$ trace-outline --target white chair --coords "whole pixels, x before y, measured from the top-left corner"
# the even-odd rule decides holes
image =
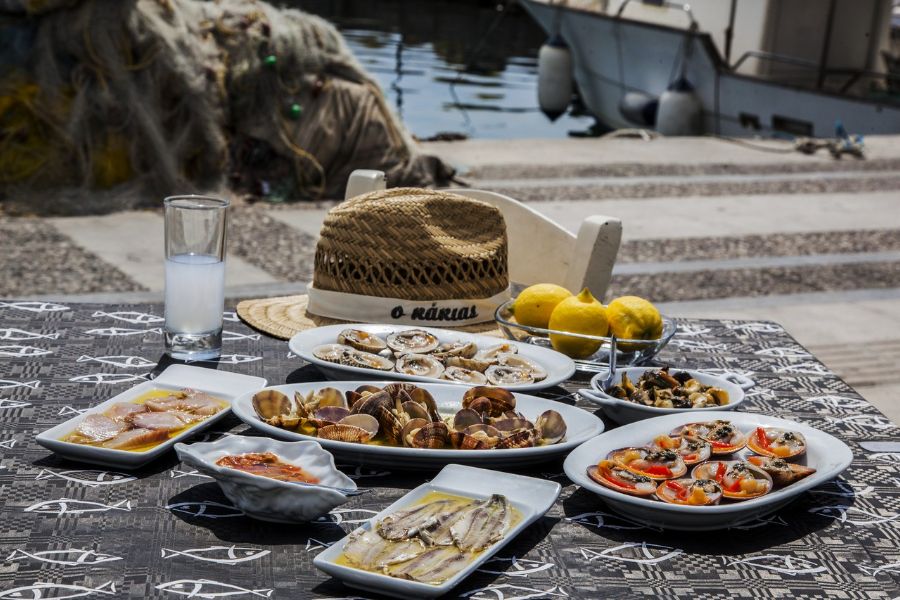
[[[585,287],[589,288],[595,297],[602,300],[607,290],[621,240],[622,224],[618,218],[596,215],[586,218],[581,224],[577,236],[523,203],[504,195],[489,191],[464,188],[455,188],[448,191],[493,205],[501,211],[506,222],[509,247],[509,272],[511,281],[525,285],[540,283],[556,283],[576,293]],[[349,177],[345,199],[364,193],[386,188],[384,172],[371,170],[355,170]]]

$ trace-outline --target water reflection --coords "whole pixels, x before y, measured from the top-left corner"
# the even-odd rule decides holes
[[[357,58],[378,81],[392,105],[415,135],[422,138],[445,132],[463,133],[472,137],[491,138],[565,137],[569,130],[585,130],[592,122],[591,118],[566,116],[551,124],[536,106],[536,55],[546,36],[521,9],[515,6],[500,12],[493,3],[474,0],[418,1],[410,0],[295,0],[287,4],[327,18],[340,28]]]

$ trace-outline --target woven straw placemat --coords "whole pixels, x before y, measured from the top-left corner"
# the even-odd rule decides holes
[[[296,295],[262,299],[242,300],[237,306],[236,311],[239,317],[250,326],[262,332],[277,338],[287,340],[301,331],[320,326],[343,323],[343,321],[318,316],[307,312],[308,295]],[[455,328],[460,331],[504,337],[494,321]]]

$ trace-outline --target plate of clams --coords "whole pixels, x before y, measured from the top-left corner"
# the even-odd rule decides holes
[[[504,468],[540,463],[560,456],[603,431],[603,422],[591,413],[567,404],[490,386],[463,387],[452,384],[416,384],[408,382],[316,382],[270,387],[238,398],[231,409],[241,420],[271,437],[287,440],[314,440],[337,456],[347,461],[398,467],[439,467],[451,463]]]
[[[452,383],[467,385],[490,385],[520,390],[536,390],[556,385],[571,377],[576,368],[573,360],[551,349],[496,337],[442,329],[394,325],[352,324],[320,327],[300,332],[289,341],[289,347],[295,354],[319,367],[327,376],[338,379],[353,375],[363,378],[397,379],[412,381]]]
[[[713,411],[709,412],[666,415],[622,426],[590,440],[573,451],[565,460],[564,471],[573,482],[598,495],[613,509],[636,521],[657,527],[685,530],[711,530],[731,527],[765,516],[790,502],[807,490],[838,476],[853,461],[850,449],[837,438],[801,423],[758,414]]]

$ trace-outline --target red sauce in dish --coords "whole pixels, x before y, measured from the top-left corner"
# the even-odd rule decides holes
[[[283,462],[273,453],[268,452],[264,453],[250,453],[239,455],[227,455],[215,461],[217,465],[247,472],[256,475],[288,482],[299,482],[317,484],[319,480],[299,467]]]

